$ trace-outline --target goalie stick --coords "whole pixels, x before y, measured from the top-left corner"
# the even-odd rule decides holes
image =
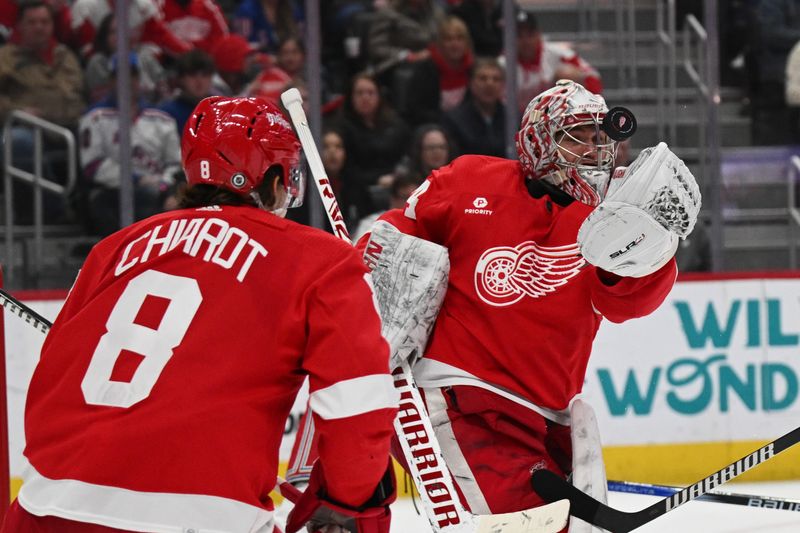
[[[585,521],[615,533],[626,533],[638,528],[688,502],[699,498],[716,487],[742,474],[800,442],[800,426],[786,434],[716,472],[646,508],[635,512],[626,512],[614,509],[596,500],[578,489],[556,474],[547,470],[537,470],[532,474],[531,483],[535,491],[548,502],[568,498],[571,504],[570,514]]]
[[[400,394],[400,408],[395,423],[395,429],[428,519],[434,531],[438,533],[555,533],[564,528],[568,520],[569,504],[566,500],[540,507],[512,513],[489,515],[475,515],[465,509],[458,498],[452,477],[446,465],[419,392],[415,383],[408,362],[404,363],[393,372],[394,383]],[[302,98],[297,88],[292,88],[282,93],[281,100],[288,112],[300,140],[308,162],[312,177],[319,191],[327,215],[335,234],[343,240],[352,244],[311,133],[302,105]]]
[[[787,499],[749,494],[730,493],[713,491],[699,496],[697,500],[706,502],[738,505],[757,508],[800,512],[800,500]],[[608,480],[608,490],[615,492],[665,497],[669,497],[680,491],[683,487],[633,482]]]

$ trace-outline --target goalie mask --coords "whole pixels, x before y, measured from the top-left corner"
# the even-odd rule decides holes
[[[263,181],[267,170],[274,166],[280,167],[284,187],[287,193],[283,204],[271,207],[274,212],[282,217],[286,209],[302,205],[305,186],[305,179],[300,162],[300,144],[290,124],[276,105],[258,98],[207,97],[200,102],[187,122],[182,138],[182,163],[186,173],[187,181],[190,185],[207,184],[224,188],[240,195],[253,198],[259,206],[263,207],[257,189]]]
[[[515,140],[520,162],[527,177],[534,179],[544,179],[561,189],[576,200],[594,206],[601,202],[608,186],[615,158],[616,144],[606,132],[612,124],[608,121],[604,122],[608,109],[602,96],[592,94],[581,85],[570,80],[559,80],[555,86],[532,99],[525,111]],[[614,138],[626,138],[627,133],[620,135],[618,131]],[[630,119],[635,130],[635,123],[631,114]],[[613,127],[621,126],[614,122]]]

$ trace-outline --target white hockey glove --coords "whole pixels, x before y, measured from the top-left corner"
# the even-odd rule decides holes
[[[657,271],[673,257],[678,247],[679,238],[684,238],[690,234],[696,223],[701,203],[700,192],[694,177],[683,162],[663,142],[642,151],[630,167],[617,169],[604,199],[582,224],[578,234],[578,241],[583,256],[589,263],[620,276],[642,277]]]

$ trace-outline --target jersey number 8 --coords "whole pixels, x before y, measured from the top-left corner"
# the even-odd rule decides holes
[[[173,355],[173,351],[182,341],[202,301],[202,295],[196,280],[192,278],[171,275],[154,270],[148,270],[131,279],[114,306],[106,322],[106,333],[102,335],[92,357],[81,386],[87,404],[127,408],[148,397],[165,366]],[[156,330],[134,322],[137,315],[149,294],[166,299],[169,303]],[[116,363],[123,350],[135,352],[143,357],[130,382],[112,381],[111,377]]]

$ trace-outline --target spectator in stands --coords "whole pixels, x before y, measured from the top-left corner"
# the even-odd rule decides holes
[[[416,61],[429,58],[430,54],[428,46],[435,40],[437,25],[446,14],[435,0],[390,0],[375,11],[368,35],[367,51],[369,63],[380,70],[384,65],[402,61]]]
[[[75,126],[85,106],[82,96],[83,77],[79,62],[70,49],[55,40],[53,11],[44,0],[33,0],[20,5],[17,22],[9,43],[0,47],[0,119],[4,120],[11,110],[20,109],[62,126]]]
[[[49,4],[41,0],[33,0],[19,5],[15,27],[9,42],[0,47],[0,121],[5,121],[13,110],[22,110],[45,120],[74,130],[85,107],[83,96],[83,75],[78,61],[72,51],[55,40],[53,11]],[[14,167],[29,171],[34,170],[34,134],[32,129],[21,125],[13,127],[11,132],[13,160]],[[65,156],[63,147],[44,136],[44,169],[46,178],[62,182],[63,177],[56,176],[54,166]],[[17,219],[17,223],[30,223],[32,214],[30,188],[21,184],[14,188]],[[61,200],[45,194],[45,220],[59,219],[63,214],[64,208]]]
[[[262,51],[273,55],[277,53],[279,44],[289,37],[302,35],[304,16],[300,4],[293,0],[242,0],[233,16],[233,27],[236,33],[242,36],[249,42]]]
[[[479,58],[475,60],[471,71],[468,92],[464,100],[459,106],[443,115],[443,124],[453,138],[460,154],[480,154],[501,157],[506,157],[505,132],[505,107],[502,101],[505,73],[496,58]]]
[[[442,112],[452,109],[462,102],[467,89],[470,69],[474,60],[469,33],[465,24],[459,17],[447,16],[438,24],[436,41],[429,47],[430,58],[414,63],[412,67],[413,71],[410,80],[404,88],[405,114],[413,125],[440,121]]]
[[[419,187],[420,183],[409,176],[404,175],[400,175],[395,178],[390,187],[389,192],[389,199],[387,209],[398,209],[403,208],[411,194]],[[354,242],[358,241],[363,235],[370,231],[380,215],[387,210],[383,209],[370,214],[360,219],[354,231],[351,236]]]
[[[479,56],[486,56],[497,57],[502,53],[503,47],[502,12],[499,0],[464,0],[460,5],[453,8],[452,13],[464,20],[470,32],[475,54]]]
[[[287,74],[294,79],[305,79],[306,51],[303,42],[299,37],[291,36],[280,43],[276,56],[276,64]]]
[[[104,17],[97,30],[85,68],[85,78],[91,104],[107,99],[112,90],[111,83],[112,77],[110,64],[117,48],[117,30],[116,17],[112,12]],[[139,89],[143,98],[151,103],[160,101],[167,93],[166,71],[157,57],[157,50],[148,46],[140,47],[132,41],[131,47],[136,50],[139,68]]]
[[[794,125],[789,122],[791,114],[787,112],[785,100],[785,71],[789,53],[794,45],[800,41],[800,4],[795,0],[762,0],[755,6],[752,32],[754,32],[751,75],[756,78],[750,81],[753,93],[751,99],[753,137],[755,142],[761,144],[778,144],[790,142],[790,134]]]
[[[72,31],[70,5],[67,0],[45,0],[53,11],[54,17],[54,36],[59,42],[68,46],[72,46],[74,41],[74,36]],[[18,18],[19,4],[24,2],[24,0],[0,0],[0,45],[8,41]]]
[[[162,103],[159,108],[173,118],[176,122],[178,133],[182,134],[184,126],[197,104],[204,98],[211,95],[212,79],[215,71],[213,61],[209,55],[198,48],[184,54],[177,59],[174,66],[177,74],[177,93],[171,98]]]
[[[421,183],[430,175],[431,171],[447,164],[456,156],[453,145],[446,130],[440,124],[423,124],[415,130],[408,153],[401,161],[395,169],[395,176],[405,175],[417,183]]]
[[[228,25],[223,13],[215,0],[161,0],[161,7],[166,25],[176,37],[210,54],[218,40],[229,33]]]
[[[212,92],[217,95],[232,96],[242,95],[251,81],[261,72],[263,63],[256,49],[240,35],[231,34],[218,41],[213,50],[212,55],[217,74],[214,80]]]
[[[362,205],[368,200],[364,198],[368,192],[362,188],[354,187],[348,169],[348,161],[344,138],[341,132],[337,129],[328,127],[322,134],[320,155],[327,176],[331,183],[334,193],[341,201],[341,208],[346,224],[350,227],[359,220],[357,206]]]
[[[524,112],[527,103],[536,95],[554,86],[558,79],[569,79],[579,83],[592,93],[601,94],[603,87],[599,73],[576,53],[565,44],[548,42],[540,31],[535,15],[526,11],[519,11],[517,17],[517,84],[518,88],[517,101],[520,113]]]
[[[397,115],[382,95],[375,78],[367,74],[359,74],[354,77],[342,107],[333,122],[342,132],[349,162],[349,176],[352,180],[353,187],[361,189],[361,193],[375,187],[387,187],[391,181],[391,172],[405,152],[409,138],[409,129],[404,120]],[[370,194],[356,200],[357,217],[361,217],[376,210]],[[381,176],[384,180],[379,183]]]
[[[89,185],[88,202],[90,224],[93,232],[105,236],[119,229],[119,188],[121,179],[132,179],[134,184],[135,216],[137,220],[153,215],[173,205],[176,180],[180,173],[180,142],[175,120],[164,112],[149,106],[141,100],[138,88],[138,57],[132,53],[129,58],[131,71],[131,102],[133,122],[130,133],[132,157],[132,176],[120,176],[118,136],[119,126],[118,108],[115,94],[99,104],[80,119],[80,156],[83,175]],[[115,57],[112,61],[112,73],[116,74],[118,62]]]
[[[164,22],[163,17],[155,0],[130,0],[128,12],[129,31],[133,43],[151,44],[167,54],[175,56],[190,50],[192,45],[174,35]],[[114,12],[115,0],[76,0],[72,6],[72,26],[82,55],[86,56],[100,24],[107,15]]]

